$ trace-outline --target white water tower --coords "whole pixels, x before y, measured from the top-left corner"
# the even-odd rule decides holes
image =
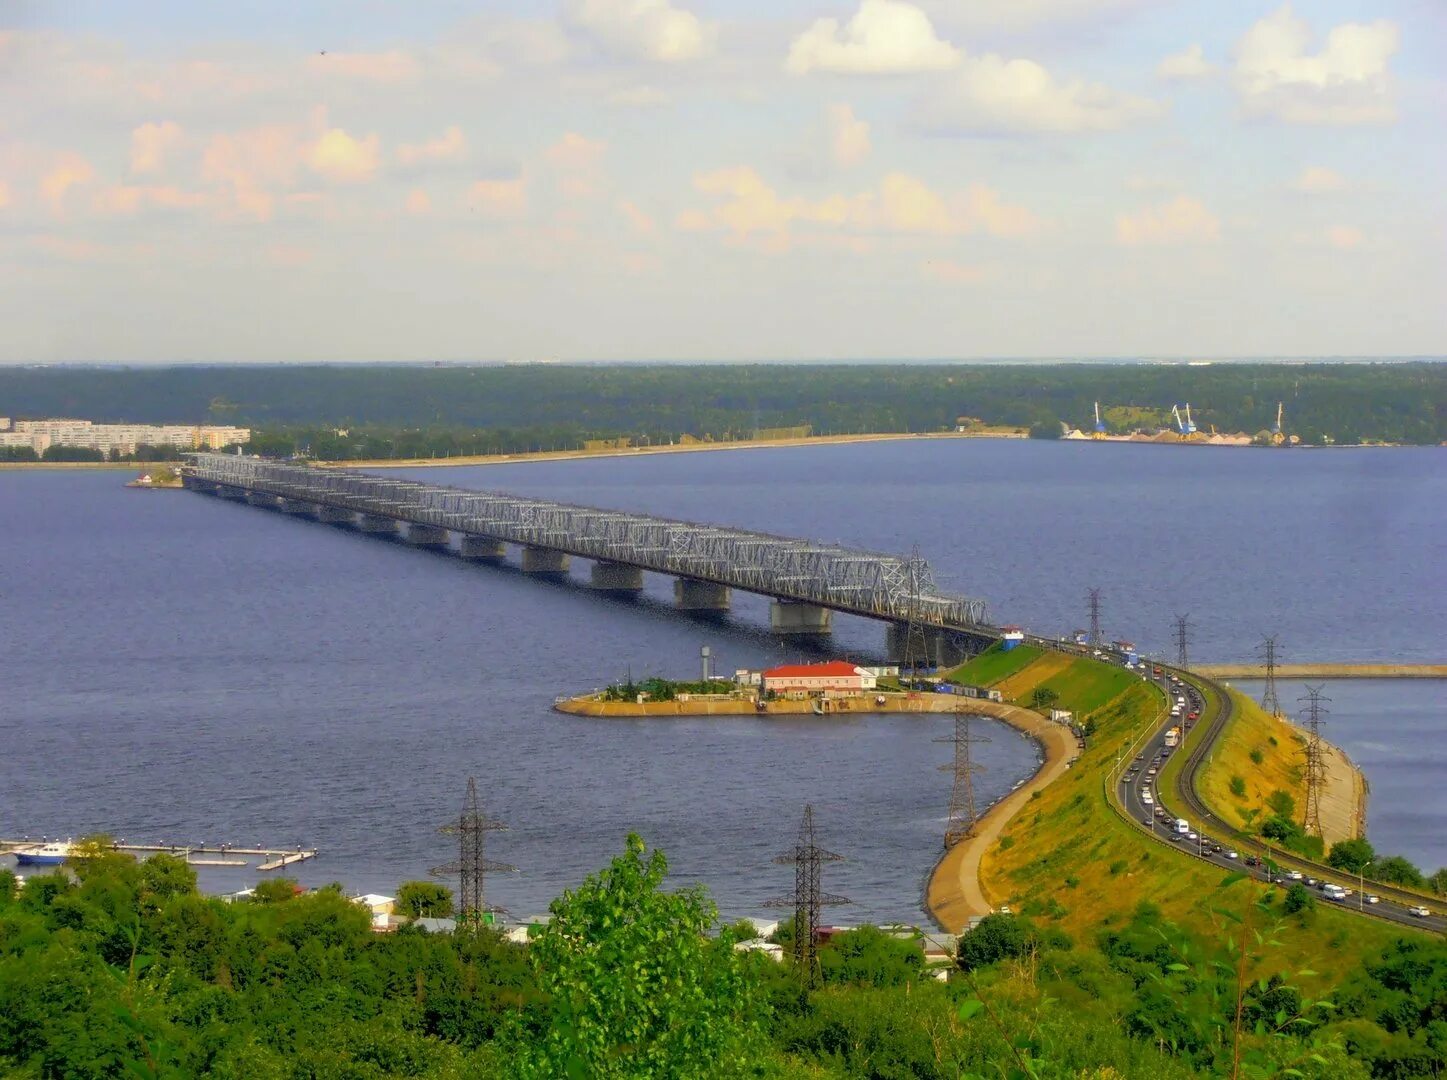
[[[708,682],[711,677],[711,648],[707,645],[703,645],[700,651],[702,678],[702,682]]]

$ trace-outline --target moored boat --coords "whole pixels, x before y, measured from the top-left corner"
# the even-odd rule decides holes
[[[70,855],[72,845],[68,842],[51,842],[43,844],[17,849],[12,852],[19,865],[61,865]]]

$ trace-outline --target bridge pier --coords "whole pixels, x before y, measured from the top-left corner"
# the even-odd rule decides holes
[[[280,503],[280,509],[284,514],[305,515],[313,515],[314,504],[300,500],[281,498]]]
[[[493,562],[502,562],[506,556],[506,546],[503,542],[490,537],[474,535],[464,535],[461,539],[460,553],[462,558]]]
[[[931,668],[955,667],[976,655],[993,642],[992,638],[936,627],[924,627],[923,632],[926,656],[923,661]],[[907,643],[908,623],[890,623],[886,631],[886,655],[890,663],[899,663],[903,661]]]
[[[524,573],[538,575],[558,576],[567,574],[570,567],[570,557],[567,553],[554,549],[525,546],[522,551],[521,569]]]
[[[674,582],[675,605],[678,610],[702,612],[729,612],[731,605],[731,590],[728,586],[689,578],[676,578]]]
[[[213,495],[217,494],[217,486],[214,482],[197,477],[183,474],[182,479],[183,488],[194,492]]]
[[[774,633],[787,636],[822,636],[832,634],[832,610],[816,605],[802,602],[774,599],[770,605],[770,627]]]
[[[314,505],[312,508],[317,520],[323,523],[337,525],[354,526],[356,522],[356,514],[352,511],[325,505]]]
[[[253,507],[275,509],[279,507],[280,501],[277,497],[266,493],[256,492],[247,492],[244,496],[246,502]]]
[[[446,529],[428,524],[420,523],[409,523],[406,528],[405,539],[408,544],[420,547],[446,547],[449,542],[449,534]]]
[[[599,560],[595,561],[591,569],[591,587],[597,591],[619,594],[637,594],[643,590],[643,570],[635,566]]]
[[[246,492],[242,489],[219,483],[214,485],[214,494],[221,498],[231,500],[240,501],[246,499]]]
[[[358,528],[364,533],[387,536],[395,536],[397,529],[397,523],[395,519],[378,515],[360,514],[358,518]]]

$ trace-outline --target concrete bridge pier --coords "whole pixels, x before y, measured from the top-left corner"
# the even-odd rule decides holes
[[[553,549],[525,546],[522,551],[521,569],[524,573],[542,576],[560,576],[568,573],[570,566],[570,557],[567,553]]]
[[[774,633],[787,636],[822,636],[832,634],[832,610],[820,606],[802,602],[774,599],[770,606],[770,627]]]
[[[313,510],[317,520],[323,523],[337,525],[354,526],[356,522],[356,514],[352,511],[325,505],[314,505]]]
[[[214,494],[221,498],[231,500],[239,501],[245,499],[246,495],[245,491],[239,488],[229,486],[218,483],[214,487]]]
[[[314,504],[301,500],[282,498],[280,502],[280,509],[284,514],[305,515],[312,516]]]
[[[182,475],[182,487],[194,492],[213,495],[217,494],[217,486],[214,482],[197,477],[186,475]]]
[[[725,585],[688,578],[676,578],[674,582],[675,605],[678,610],[700,612],[728,612],[731,607],[731,589]]]
[[[446,529],[423,523],[408,523],[405,538],[408,544],[421,547],[446,547],[449,542],[449,534]]]
[[[643,570],[635,566],[601,560],[595,561],[591,569],[590,583],[593,589],[602,592],[617,594],[637,594],[643,590]]]
[[[388,536],[395,536],[397,529],[397,522],[392,518],[378,515],[360,514],[358,518],[358,528],[364,533]]]
[[[270,494],[258,492],[247,492],[244,496],[246,502],[253,507],[273,509],[279,508],[280,501],[277,497]]]
[[[926,656],[922,658],[923,663],[932,668],[954,667],[976,655],[991,644],[993,639],[980,637],[936,627],[923,627],[923,633]],[[908,623],[890,623],[886,631],[886,655],[891,663],[903,662],[908,636]]]
[[[502,542],[486,536],[464,535],[461,540],[460,554],[463,558],[491,562],[502,562],[506,556],[506,545]]]

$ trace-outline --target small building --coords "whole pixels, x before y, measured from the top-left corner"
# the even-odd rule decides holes
[[[988,688],[965,684],[957,686],[956,692],[962,696],[995,702],[1003,702],[1002,692],[996,689]]]
[[[1067,710],[1051,709],[1049,717],[1052,722],[1068,726],[1073,722],[1073,715],[1072,711]]]
[[[734,682],[741,687],[757,687],[761,685],[762,672],[748,669],[737,669],[734,673]]]
[[[785,696],[807,697],[812,696],[844,696],[863,693],[876,687],[877,679],[865,669],[846,661],[831,661],[826,663],[814,664],[784,665],[764,671],[762,677],[763,691]]]
[[[364,894],[350,898],[352,902],[367,909],[372,917],[374,929],[388,929],[388,920],[394,914],[395,906],[395,898],[378,894]]]
[[[1024,642],[1024,633],[1022,628],[1012,625],[1002,627],[1002,651],[1010,651]]]

